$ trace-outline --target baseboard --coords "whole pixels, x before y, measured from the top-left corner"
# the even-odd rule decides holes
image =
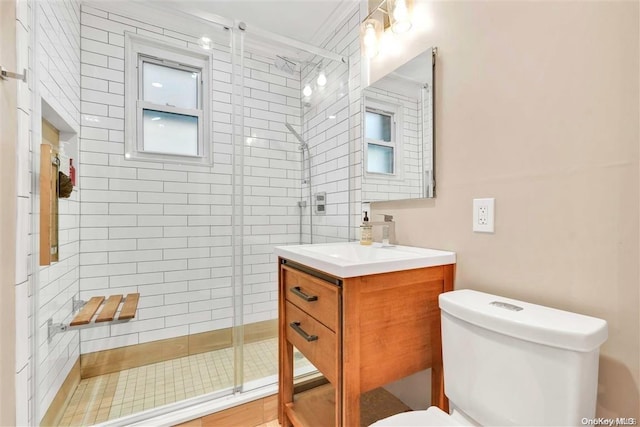
[[[218,330],[145,343],[84,354],[80,358],[80,367],[81,379],[117,372],[124,370],[188,356],[230,347],[233,345],[233,328],[227,328]],[[253,323],[241,326],[244,339],[244,344],[277,337],[277,318],[266,321]]]
[[[57,426],[62,418],[63,415],[73,394],[81,379],[81,363],[80,358],[78,358],[66,378],[62,385],[56,394],[39,425],[44,426]]]

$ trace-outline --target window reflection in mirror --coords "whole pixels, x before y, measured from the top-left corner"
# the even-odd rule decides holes
[[[362,96],[363,156],[363,180],[362,187],[364,202],[434,197],[435,192],[434,172],[433,97],[433,80],[435,61],[435,49],[430,48],[376,81],[365,89]]]
[[[368,102],[365,115],[366,173],[375,173],[393,175],[395,171],[395,143],[397,139],[394,126],[395,118],[395,112],[380,110],[371,107],[371,103]]]

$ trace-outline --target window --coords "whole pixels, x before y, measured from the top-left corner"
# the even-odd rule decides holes
[[[209,112],[209,74],[210,58],[208,54],[190,50],[131,34],[126,34],[126,61],[125,66],[126,82],[126,152],[125,157],[138,160],[171,161],[184,163],[211,164],[210,149]]]
[[[372,173],[394,174],[394,142],[392,137],[393,119],[393,114],[382,111],[367,108],[365,119],[365,136],[367,143],[367,172]]]
[[[364,125],[365,141],[365,157],[366,173],[374,174],[397,175],[398,171],[399,148],[397,143],[401,140],[400,133],[400,127],[396,125],[400,115],[397,106],[390,104],[383,103],[369,99],[365,99],[365,121]]]

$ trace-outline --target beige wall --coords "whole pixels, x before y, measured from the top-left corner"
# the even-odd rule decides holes
[[[16,202],[17,198],[16,181],[16,109],[17,87],[15,80],[0,81],[0,172],[0,193],[3,197],[0,206],[0,275],[0,425],[5,426],[15,425],[15,278],[15,270]],[[14,71],[16,63],[15,38],[15,1],[0,1],[0,63],[10,71]]]
[[[609,338],[601,350],[598,416],[639,417],[640,333],[639,302],[639,2],[474,2],[435,2],[429,6],[433,26],[403,45],[408,57],[429,46],[438,46],[439,52],[436,80],[437,199],[432,200],[378,203],[372,210],[394,214],[400,244],[455,250],[458,257],[456,287],[479,290],[600,317],[609,323]],[[496,234],[472,233],[472,198],[496,197]],[[372,76],[395,59],[383,58],[372,64]]]

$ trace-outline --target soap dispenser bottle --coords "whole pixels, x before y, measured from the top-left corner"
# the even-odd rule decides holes
[[[369,219],[367,215],[367,211],[364,211],[364,216],[362,224],[360,227],[361,232],[360,243],[362,245],[372,245],[372,227],[369,223]]]
[[[69,164],[69,177],[73,186],[76,186],[76,172],[75,168],[73,164],[73,159],[70,159]]]

